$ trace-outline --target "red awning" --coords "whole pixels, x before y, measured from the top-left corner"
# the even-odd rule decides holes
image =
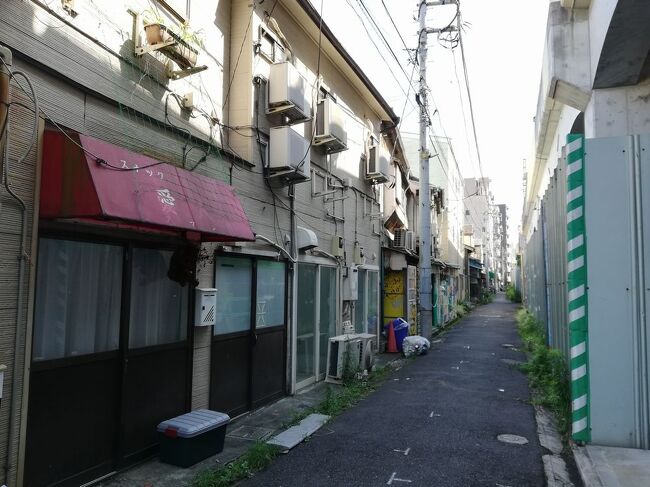
[[[140,229],[183,232],[194,239],[199,233],[201,241],[253,241],[255,237],[239,200],[228,184],[156,160],[94,138],[78,134],[70,135],[84,150],[74,144],[61,132],[45,131],[44,142],[40,210],[40,218],[75,219],[90,219],[120,224],[129,223]]]

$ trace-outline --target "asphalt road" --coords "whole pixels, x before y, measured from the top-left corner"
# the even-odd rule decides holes
[[[434,344],[428,355],[417,358],[391,376],[382,387],[359,404],[328,423],[310,439],[276,460],[271,467],[240,485],[269,487],[312,486],[372,486],[391,485],[399,487],[434,486],[541,486],[545,484],[542,460],[543,451],[538,442],[533,408],[528,402],[529,392],[525,375],[501,359],[525,361],[523,352],[504,348],[503,344],[520,344],[514,322],[515,306],[498,297],[494,303],[480,307],[441,337],[442,342]],[[514,434],[526,437],[530,443],[523,445],[502,443],[496,439],[499,434]]]

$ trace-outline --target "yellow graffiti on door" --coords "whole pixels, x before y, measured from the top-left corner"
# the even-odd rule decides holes
[[[384,297],[383,301],[384,317],[385,324],[396,318],[405,318],[405,276],[403,271],[387,271],[384,277]]]

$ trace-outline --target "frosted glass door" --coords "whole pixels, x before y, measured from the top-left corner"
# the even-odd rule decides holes
[[[297,352],[296,375],[297,384],[315,377],[316,329],[316,278],[318,269],[316,265],[304,264],[298,264],[298,301],[297,306],[298,310],[297,331]]]
[[[336,306],[337,302],[336,295],[336,268],[330,267],[321,267],[320,272],[320,290],[319,294],[320,298],[319,311],[319,335],[320,339],[319,356],[319,374],[324,375],[326,371],[326,366],[329,338],[336,335]]]

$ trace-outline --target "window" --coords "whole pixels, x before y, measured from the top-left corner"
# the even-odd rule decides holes
[[[285,321],[285,264],[281,262],[262,260],[258,260],[257,265],[256,315],[256,328],[260,328],[284,325]]]
[[[259,54],[272,63],[282,62],[284,59],[284,50],[273,34],[264,26],[260,24],[258,44],[259,48]]]
[[[217,316],[214,334],[223,334],[249,330],[251,318],[252,263],[250,259],[227,257],[218,257],[216,265],[216,281],[215,286],[217,290]]]
[[[133,252],[132,267],[129,336],[129,348],[138,348],[177,342],[185,340],[187,329],[187,318],[188,294],[187,289],[176,282],[171,280],[167,275],[173,252],[169,250],[135,248]]]
[[[38,361],[115,350],[119,344],[123,248],[119,246],[51,239],[40,239],[39,246],[34,325],[33,360]]]
[[[217,323],[214,328],[214,335],[248,331],[251,329],[251,306],[254,288],[256,297],[254,310],[255,328],[259,329],[276,326],[285,326],[285,308],[286,278],[285,263],[263,259],[256,260],[250,257],[234,257],[218,256],[216,264],[215,275],[215,286],[217,290]],[[257,278],[253,289],[253,271],[255,265]]]

